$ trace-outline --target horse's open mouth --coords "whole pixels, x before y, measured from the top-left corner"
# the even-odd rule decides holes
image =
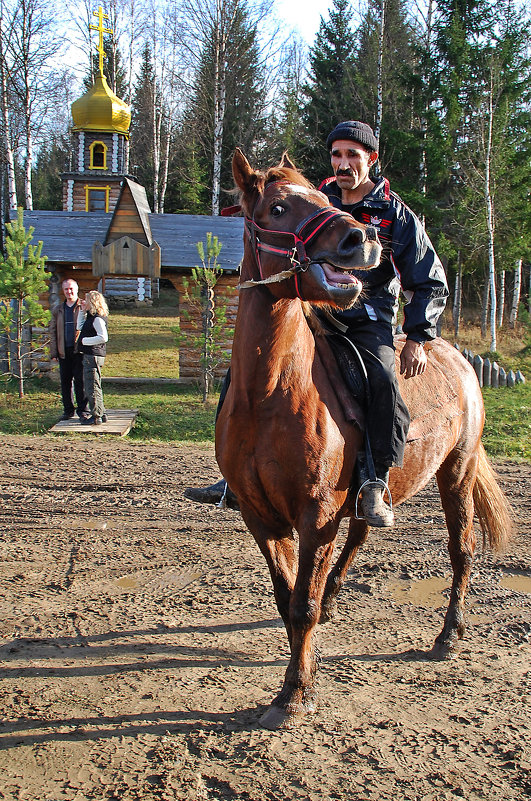
[[[354,276],[349,272],[339,267],[333,266],[329,263],[323,262],[321,266],[328,284],[337,288],[347,288],[351,289],[353,285],[359,284],[361,289],[361,283],[358,278]]]

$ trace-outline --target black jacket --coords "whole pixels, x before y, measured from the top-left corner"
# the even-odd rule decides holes
[[[79,339],[79,349],[84,354],[106,357],[106,343],[101,343],[94,345],[83,345],[82,341],[84,337],[92,337],[99,336],[94,326],[94,321],[98,316],[106,323],[106,319],[98,315],[94,315],[87,313],[86,318],[80,332]]]
[[[336,315],[346,324],[361,320],[376,319],[395,325],[398,306],[398,298],[401,288],[406,298],[403,328],[409,339],[422,343],[436,337],[436,323],[445,306],[448,290],[444,269],[422,225],[416,216],[390,188],[388,180],[384,178],[377,179],[374,189],[360,202],[352,206],[342,205],[341,192],[334,177],[322,182],[319,188],[327,196],[333,206],[351,213],[356,220],[376,228],[383,248],[381,264],[369,271],[361,270],[352,272],[364,285],[362,300],[355,308]]]

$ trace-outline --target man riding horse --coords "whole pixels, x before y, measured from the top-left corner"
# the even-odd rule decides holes
[[[436,336],[436,324],[445,306],[448,290],[444,269],[419,219],[390,188],[388,180],[382,177],[372,180],[368,174],[378,158],[378,142],[370,126],[360,121],[345,121],[338,124],[327,138],[334,176],[324,181],[319,188],[335,207],[351,214],[357,220],[375,229],[383,246],[380,265],[368,271],[351,271],[363,284],[362,301],[348,311],[336,312],[334,316],[343,326],[344,334],[361,353],[367,373],[371,400],[366,413],[366,432],[371,454],[360,453],[357,460],[359,484],[362,488],[361,513],[370,526],[393,526],[394,512],[385,500],[390,466],[401,466],[410,420],[407,408],[400,395],[396,376],[393,337],[400,289],[406,297],[403,328],[407,338],[400,357],[400,371],[406,379],[422,375],[426,367],[425,343]],[[216,503],[226,496],[228,504],[238,508],[223,479],[210,487],[186,489],[185,497],[199,502]],[[321,265],[331,284],[339,279],[326,265]]]

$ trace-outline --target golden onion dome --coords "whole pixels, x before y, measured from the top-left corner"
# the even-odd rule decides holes
[[[74,126],[73,130],[111,132],[117,132],[127,136],[131,121],[131,114],[130,107],[113,93],[103,75],[98,75],[91,89],[84,95],[73,103],[71,107]]]

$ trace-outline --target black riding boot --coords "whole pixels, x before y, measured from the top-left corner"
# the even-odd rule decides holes
[[[377,480],[371,480],[365,452],[360,452],[357,458],[357,467],[359,482],[359,492],[361,492],[361,504],[362,516],[370,526],[379,527],[390,527],[394,525],[394,514],[391,506],[386,503],[384,498],[388,491],[389,471],[387,467],[375,463],[374,467]]]
[[[188,499],[201,503],[206,503],[218,505],[222,508],[226,506],[234,510],[239,511],[239,505],[236,497],[229,487],[225,480],[221,480],[212,485],[205,487],[190,487],[185,489],[184,496]]]

